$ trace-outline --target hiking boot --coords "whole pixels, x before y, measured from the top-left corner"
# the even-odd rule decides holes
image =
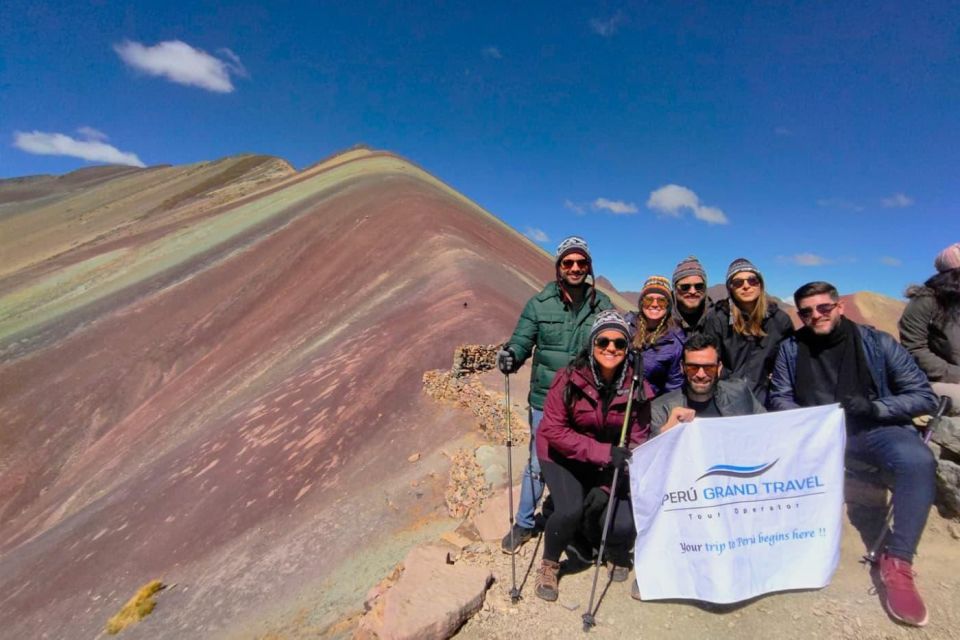
[[[635,579],[632,584],[631,593],[631,598],[638,601],[642,601],[638,583]]]
[[[914,583],[914,574],[911,562],[883,553],[879,562],[881,580],[885,588],[886,605],[889,613],[896,619],[904,623],[918,627],[926,625],[928,620],[928,614],[923,601]]]
[[[619,583],[625,582],[629,578],[630,568],[629,566],[623,566],[614,564],[611,571],[611,581]]]
[[[558,598],[558,576],[560,567],[559,562],[543,559],[540,567],[537,572],[536,589],[536,595],[542,599],[548,601],[556,601]]]
[[[509,531],[502,540],[501,545],[502,551],[507,554],[513,554],[526,542],[532,538],[534,534],[534,529],[530,528],[526,528],[515,524],[513,527],[513,539],[511,545],[511,534]]]

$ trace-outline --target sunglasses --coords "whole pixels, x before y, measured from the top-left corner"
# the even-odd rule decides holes
[[[685,372],[688,377],[694,377],[702,368],[707,377],[714,377],[717,375],[719,364],[706,364],[684,363],[683,366]]]
[[[625,338],[620,338],[610,339],[610,338],[601,336],[601,337],[596,338],[594,342],[595,346],[601,349],[605,349],[609,346],[611,342],[617,351],[622,351],[626,349],[628,343]]]
[[[742,287],[745,283],[751,287],[757,287],[760,283],[759,277],[751,276],[746,278],[735,278],[730,281],[730,284],[733,289],[737,289]]]
[[[826,316],[833,312],[834,309],[838,307],[838,303],[824,303],[809,307],[798,308],[797,312],[798,316],[803,319],[810,319],[813,315],[814,309],[820,316]]]
[[[680,284],[676,285],[677,289],[678,289],[682,292],[688,292],[692,290],[699,292],[704,292],[706,289],[706,284],[701,282],[702,283],[694,283]]]
[[[641,301],[643,308],[648,308],[655,307],[666,308],[668,305],[668,301],[665,297],[644,296]]]
[[[588,267],[591,262],[587,259],[565,259],[560,262],[562,268],[566,269],[570,269],[575,266],[579,268],[584,269]]]

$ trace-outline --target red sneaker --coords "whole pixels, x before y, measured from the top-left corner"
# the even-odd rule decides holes
[[[880,576],[886,592],[886,603],[889,613],[898,620],[906,624],[921,627],[928,623],[928,614],[924,603],[915,585],[912,564],[902,559],[883,553],[880,559]]]

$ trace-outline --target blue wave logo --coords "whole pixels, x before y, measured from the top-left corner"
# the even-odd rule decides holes
[[[753,466],[740,466],[721,464],[712,466],[702,475],[696,481],[711,476],[725,476],[739,478],[752,478],[763,474],[773,467],[780,459],[777,459],[772,462]]]

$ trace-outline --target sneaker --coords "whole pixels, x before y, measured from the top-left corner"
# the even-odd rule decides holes
[[[540,567],[537,572],[536,589],[536,595],[542,599],[548,601],[556,601],[558,598],[558,576],[560,567],[559,562],[543,559]]]
[[[892,616],[903,623],[919,627],[928,624],[928,614],[924,603],[914,583],[914,573],[910,562],[884,553],[881,557],[879,562],[881,580],[885,588],[885,596],[887,609]]]
[[[514,524],[512,534],[512,542],[510,531],[506,534],[501,543],[501,548],[504,553],[511,554],[515,553],[522,545],[533,537],[535,529],[527,528]]]
[[[573,560],[577,564],[587,566],[592,564],[595,556],[595,551],[590,543],[578,532],[565,550],[566,555],[569,560]]]
[[[621,583],[628,580],[630,571],[630,567],[613,564],[611,575],[611,580],[614,582]]]
[[[634,580],[632,585],[631,592],[631,598],[638,601],[642,600],[637,580]]]

